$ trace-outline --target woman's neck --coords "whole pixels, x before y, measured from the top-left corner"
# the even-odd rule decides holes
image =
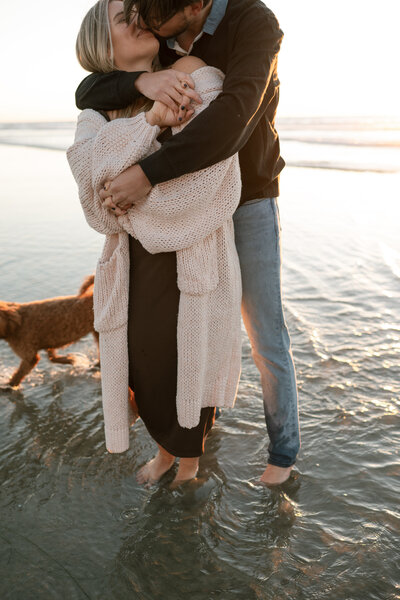
[[[142,71],[153,72],[153,59],[151,60],[143,59],[145,60],[137,61],[135,63],[131,63],[123,65],[115,65],[116,69],[128,72],[137,72]]]

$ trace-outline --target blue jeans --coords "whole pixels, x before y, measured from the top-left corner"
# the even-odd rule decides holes
[[[282,467],[288,467],[294,464],[300,447],[300,436],[296,376],[290,344],[290,339],[283,313],[281,287],[281,255],[279,210],[276,198],[266,198],[249,201],[238,207],[233,216],[235,232],[235,239],[241,267],[243,291],[242,306],[242,317],[251,343],[253,359],[261,375],[265,420],[270,441],[268,463]]]

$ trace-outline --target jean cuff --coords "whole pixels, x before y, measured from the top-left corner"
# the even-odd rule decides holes
[[[283,468],[287,468],[295,464],[297,462],[295,461],[289,464],[282,464],[282,462],[279,462],[273,459],[269,458],[267,462],[270,464]]]

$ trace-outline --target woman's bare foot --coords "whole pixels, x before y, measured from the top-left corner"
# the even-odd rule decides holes
[[[193,458],[180,458],[179,466],[178,471],[172,483],[172,488],[184,482],[192,479],[196,477],[198,471],[199,463],[199,457],[195,457]]]
[[[268,463],[268,464],[263,474],[260,479],[261,482],[267,485],[278,485],[284,483],[290,476],[291,471],[294,465],[286,468],[275,465]]]
[[[159,450],[156,456],[140,469],[137,474],[137,481],[141,484],[148,484],[150,485],[158,481],[173,465],[176,457],[172,455],[160,446],[159,445]]]

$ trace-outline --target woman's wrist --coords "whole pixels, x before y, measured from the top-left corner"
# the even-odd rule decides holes
[[[146,111],[145,116],[148,123],[152,126],[154,126],[159,125],[158,120],[154,114],[151,109],[148,111]]]

